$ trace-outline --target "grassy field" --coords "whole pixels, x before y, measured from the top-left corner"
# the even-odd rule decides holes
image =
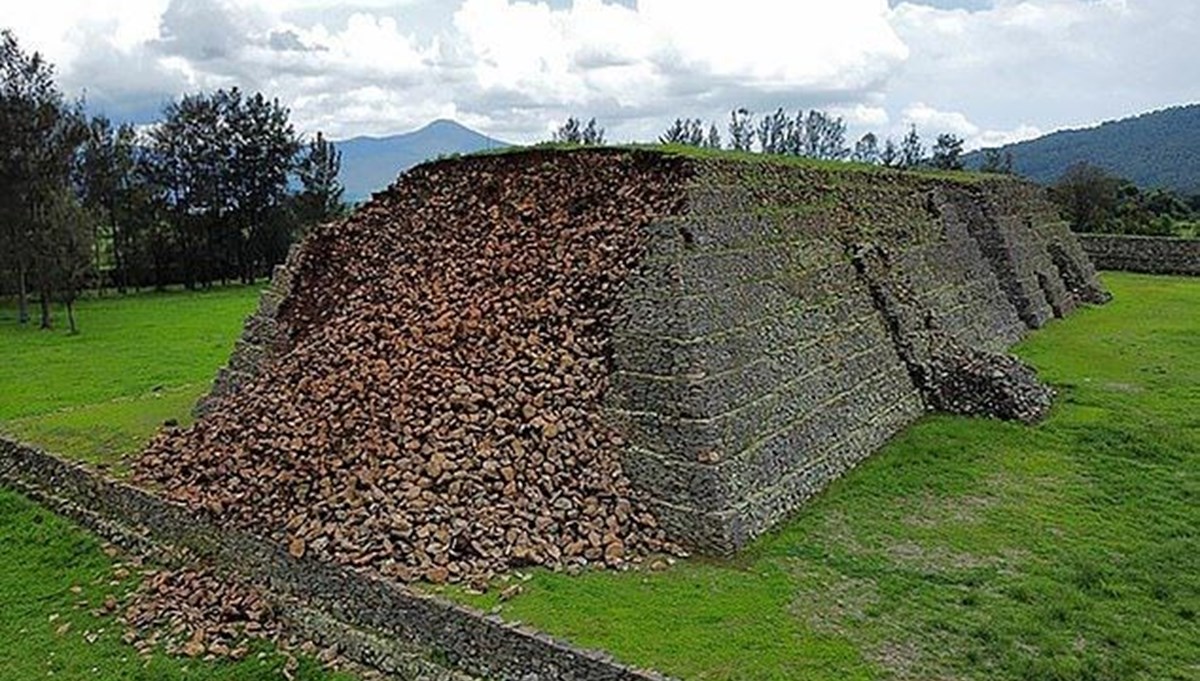
[[[941,416],[927,418],[735,560],[686,560],[663,572],[591,573],[575,577],[534,570],[519,597],[502,604],[491,595],[447,594],[589,646],[607,649],[621,659],[691,679],[1200,679],[1200,280],[1111,274],[1104,278],[1118,299],[1041,330],[1017,350],[1061,391],[1053,417],[1037,428]],[[227,352],[255,298],[254,290],[88,302],[82,309],[82,337],[19,330],[1,318],[0,426],[51,448],[87,459],[108,461],[134,450],[163,418],[183,418]],[[0,647],[30,660],[51,649],[46,640],[17,641],[72,599],[65,587],[103,572],[105,558],[79,534],[44,548],[46,570],[68,555],[85,567],[48,585],[24,584],[29,571],[11,571],[0,584]],[[9,564],[39,564],[24,552],[43,551],[32,515],[49,516],[8,495],[0,497],[0,549]]]
[[[218,366],[226,360],[245,318],[258,300],[258,287],[235,287],[199,293],[179,292],[88,300],[79,305],[80,335],[19,327],[12,310],[0,310],[0,430],[76,458],[119,467],[123,458],[137,452],[165,419],[188,420],[192,404],[207,389]],[[145,659],[121,639],[124,631],[114,615],[98,618],[90,614],[110,595],[121,598],[136,586],[137,573],[123,580],[114,579],[119,559],[108,555],[91,535],[13,493],[0,488],[0,565],[19,567],[0,570],[0,681],[45,678],[116,680],[281,680],[287,659],[265,647],[243,662],[208,662],[170,657],[160,652]],[[312,662],[301,660],[295,679],[348,681],[353,677],[328,673]]]
[[[0,563],[7,568],[0,571],[0,681],[19,681],[42,678],[148,681],[186,680],[201,681],[277,681],[283,678],[287,658],[264,647],[237,663],[168,657],[161,652],[142,659],[134,647],[121,640],[125,631],[114,615],[93,616],[109,595],[121,600],[136,586],[137,570],[124,569],[132,576],[117,571],[119,558],[110,557],[91,535],[9,491],[0,489]],[[349,675],[329,673],[313,662],[301,659],[293,677],[309,681],[353,681]]]
[[[64,330],[45,331],[16,324],[15,310],[0,308],[0,343],[4,361],[0,363],[0,431],[83,460],[120,467],[122,458],[138,451],[158,426],[167,418],[187,422],[192,405],[209,387],[217,369],[226,361],[245,318],[255,307],[261,287],[227,287],[205,292],[175,292],[85,300],[77,307],[81,334],[71,336]]]

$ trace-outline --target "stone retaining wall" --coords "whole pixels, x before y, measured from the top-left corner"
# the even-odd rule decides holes
[[[1012,180],[952,182],[909,174],[845,172],[763,163],[699,165],[685,215],[652,225],[642,266],[627,285],[622,318],[616,329],[609,411],[631,442],[622,463],[631,480],[652,499],[659,517],[673,535],[700,549],[722,553],[739,549],[878,448],[928,409],[958,407],[975,414],[1003,404],[1016,419],[1048,408],[1049,395],[1019,363],[987,354],[1002,352],[1050,318],[1070,313],[1080,303],[1106,300],[1089,263],[1056,211],[1036,187]],[[855,253],[872,253],[869,271],[856,268]],[[971,373],[970,366],[984,366],[1003,377]]]
[[[1098,269],[1136,272],[1143,273],[1200,276],[1200,239],[1188,239],[1119,235],[1080,234],[1077,238]]]
[[[244,383],[250,381],[269,364],[273,356],[285,342],[276,319],[280,305],[290,293],[294,274],[299,264],[300,252],[299,244],[295,244],[290,250],[284,263],[275,267],[270,284],[262,293],[257,309],[245,322],[242,335],[236,343],[228,364],[219,370],[209,393],[201,399],[194,410],[197,417],[202,417],[218,403],[221,398],[235,391]]]
[[[0,483],[32,497],[107,537],[140,552],[162,547],[184,551],[229,571],[293,603],[291,619],[302,618],[304,627],[338,640],[344,653],[367,665],[379,665],[381,659],[404,658],[404,668],[388,670],[413,679],[460,679],[465,677],[440,669],[429,660],[436,659],[475,677],[516,681],[667,681],[665,676],[616,663],[607,654],[586,651],[527,628],[357,572],[308,559],[296,559],[275,544],[229,528],[136,487],[123,484],[29,446],[0,438]]]

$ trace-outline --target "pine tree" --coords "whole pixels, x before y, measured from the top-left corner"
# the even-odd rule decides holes
[[[582,143],[586,145],[603,145],[605,142],[605,136],[606,132],[604,128],[598,126],[595,117],[589,120],[582,133]]]
[[[239,228],[230,246],[236,250],[237,274],[248,285],[258,276],[268,273],[273,265],[282,262],[294,236],[287,209],[289,202],[289,180],[294,171],[301,146],[289,120],[289,111],[276,100],[268,100],[260,93],[244,98],[236,88],[229,92],[219,91],[213,96],[223,101],[221,107],[236,141],[223,183],[233,199],[229,206],[228,221]]]
[[[980,168],[980,172],[996,174],[1011,174],[1014,172],[1013,167],[1013,158],[1012,153],[1007,151],[1002,153],[1000,149],[994,148],[984,149],[984,160]]]
[[[705,145],[705,134],[702,121],[698,119],[677,119],[659,139],[660,144],[673,144],[700,147]]]
[[[0,228],[3,238],[0,242],[0,264],[12,274],[18,295],[20,324],[27,324],[30,318],[28,299],[33,280],[39,278],[34,270],[36,231],[41,225],[39,218],[50,196],[66,183],[72,160],[64,145],[68,142],[70,109],[53,81],[53,67],[37,53],[29,54],[23,51],[13,32],[0,29],[0,142],[4,151],[0,155]]]
[[[963,163],[961,159],[964,141],[952,134],[940,134],[934,147],[931,162],[934,167],[943,170],[963,170]]]
[[[167,208],[184,268],[184,283],[189,287],[237,277],[248,283],[284,257],[292,232],[286,213],[289,182],[300,146],[290,123],[287,108],[258,94],[247,98],[237,89],[206,94],[190,95],[164,109],[164,121],[151,133],[148,175]]]
[[[302,189],[296,198],[297,216],[301,228],[306,228],[337,218],[345,213],[345,205],[342,200],[344,189],[338,178],[340,172],[342,155],[334,144],[325,139],[322,133],[318,132],[315,138],[310,141],[300,159],[297,168],[297,175]]]
[[[754,135],[754,125],[752,113],[746,109],[742,108],[732,112],[729,127],[729,132],[731,148],[736,151],[748,152],[752,150]]]
[[[68,187],[63,186],[48,196],[40,212],[35,261],[42,311],[42,328],[51,328],[50,301],[57,298],[66,308],[70,332],[74,334],[79,333],[74,311],[74,305],[81,292],[91,284],[94,278],[93,251],[96,231],[94,218],[81,204]]]
[[[133,190],[137,181],[136,168],[136,134],[132,125],[124,124],[114,129],[108,118],[99,116],[92,119],[88,127],[88,135],[81,152],[79,184],[84,207],[94,218],[97,259],[95,264],[98,277],[104,265],[99,256],[101,239],[109,244],[112,259],[111,278],[120,293],[126,292],[130,277],[131,261],[136,250],[135,235],[128,225],[134,221],[134,215],[145,208],[132,203],[139,193]]]
[[[868,132],[856,143],[852,158],[855,162],[874,165],[880,162],[880,153],[877,136],[873,133]]]
[[[924,162],[925,158],[925,151],[915,125],[912,125],[909,132],[902,141],[899,156],[899,163],[902,168],[916,168]]]
[[[590,119],[585,126],[580,120],[570,116],[553,134],[552,141],[556,143],[586,145],[603,145],[605,141],[605,129],[598,126],[595,118]]]
[[[582,144],[582,127],[580,121],[573,117],[569,117],[553,134],[552,141],[556,143],[569,144]]]
[[[716,123],[711,123],[704,146],[710,149],[722,149],[722,141],[720,131]]]
[[[885,142],[884,146],[880,154],[880,163],[886,167],[896,167],[900,160],[900,151],[895,141],[889,137]]]

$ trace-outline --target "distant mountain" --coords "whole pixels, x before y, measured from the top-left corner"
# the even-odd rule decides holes
[[[1092,128],[1057,132],[1037,139],[1006,146],[1000,150],[1012,152],[1017,172],[1040,182],[1051,183],[1058,179],[1067,168],[1080,161],[1086,161],[1145,188],[1170,188],[1186,194],[1200,194],[1200,103],[1140,115],[1136,117],[1104,123]],[[965,162],[969,168],[978,168],[983,159],[982,152],[966,155]]]
[[[373,192],[382,190],[391,184],[402,171],[442,155],[469,153],[512,145],[480,134],[453,121],[438,120],[414,132],[381,138],[361,137],[335,142],[342,155],[341,180],[346,189],[344,198],[351,203],[368,199]]]

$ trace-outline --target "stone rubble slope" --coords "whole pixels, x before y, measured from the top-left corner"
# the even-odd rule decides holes
[[[684,211],[686,172],[681,162],[639,152],[547,152],[436,163],[415,169],[348,220],[326,225],[304,242],[288,296],[278,308],[279,344],[264,371],[216,404],[191,429],[163,431],[138,461],[134,477],[171,498],[284,543],[291,552],[369,569],[400,581],[481,582],[519,565],[621,565],[632,557],[673,549],[653,515],[632,491],[618,461],[622,441],[600,416],[611,364],[610,329],[623,281],[640,256],[646,224]]]

